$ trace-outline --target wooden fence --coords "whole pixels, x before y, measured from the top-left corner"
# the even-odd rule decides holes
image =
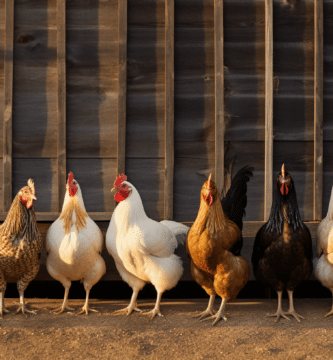
[[[283,162],[295,180],[301,213],[314,236],[318,222],[326,212],[333,180],[333,162],[329,159],[333,150],[332,99],[333,29],[329,16],[333,14],[333,6],[329,0],[127,0],[0,0],[0,125],[4,130],[0,141],[1,175],[3,180],[0,192],[0,220],[4,219],[14,197],[30,176],[35,180],[37,218],[44,230],[58,217],[64,196],[67,173],[72,170],[81,186],[86,207],[90,215],[105,231],[115,205],[110,192],[116,174],[124,172],[140,192],[148,215],[156,220],[171,219],[190,224],[195,218],[199,204],[199,191],[209,173],[213,171],[219,189],[227,187],[232,174],[245,165],[255,166],[255,171],[248,188],[248,204],[244,230],[244,238],[252,238],[269,215],[275,178]],[[252,251],[249,240],[247,253]]]

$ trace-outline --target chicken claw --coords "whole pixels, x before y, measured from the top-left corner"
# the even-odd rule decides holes
[[[114,311],[114,314],[120,314],[124,312],[127,312],[126,316],[128,316],[134,311],[138,312],[142,312],[142,310],[141,310],[135,306],[132,306],[130,305],[125,308]]]
[[[163,316],[160,311],[159,309],[154,308],[153,310],[146,312],[142,312],[143,315],[151,315],[151,319],[152,319],[157,315],[163,317]]]
[[[81,315],[85,313],[87,316],[89,313],[89,311],[95,312],[99,312],[98,310],[90,308],[88,305],[84,305],[79,313],[77,313],[77,315]]]
[[[23,312],[21,313],[27,316],[27,313],[34,314],[36,315],[37,314],[37,310],[29,310],[26,308],[24,304],[20,304],[16,312],[14,313],[17,314],[20,312]]]
[[[325,317],[329,317],[329,316],[333,315],[333,309],[325,315]]]
[[[64,305],[59,308],[57,308],[51,311],[50,313],[52,313],[56,315],[58,315],[65,312],[65,310],[74,311],[75,309],[68,306],[69,305]],[[72,314],[71,312],[68,313]]]
[[[299,322],[300,322],[300,317],[301,319],[305,319],[304,317],[298,314],[293,310],[291,312],[290,310],[286,313],[285,314],[294,316],[295,319]]]
[[[284,312],[281,310],[279,308],[275,314],[268,314],[264,317],[275,317],[276,315],[277,319],[274,321],[277,322],[280,318],[281,316],[289,321],[291,320],[285,315],[290,313]]]
[[[4,311],[6,313],[10,313],[10,311],[8,309],[4,308],[3,307],[0,311],[0,317],[4,317],[3,316]]]
[[[198,318],[199,316],[199,320],[201,320],[210,315],[213,316],[215,315],[215,311],[214,311],[210,309],[206,309],[206,310],[200,313],[193,316],[193,318]]]
[[[216,325],[218,322],[219,321],[222,319],[225,321],[227,321],[227,318],[223,315],[225,314],[221,314],[217,313],[216,314],[207,318],[202,319],[201,321],[206,321],[215,319],[212,324],[212,326]]]

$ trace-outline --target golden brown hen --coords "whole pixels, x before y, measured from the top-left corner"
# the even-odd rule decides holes
[[[241,230],[242,224],[242,218],[246,204],[246,191],[247,187],[246,183],[252,175],[251,169],[245,167],[236,175],[226,197],[228,202],[233,206],[226,206],[223,200],[221,205],[219,193],[214,182],[210,178],[204,184],[201,191],[201,199],[199,211],[196,219],[188,234],[186,245],[188,254],[191,258],[191,273],[196,282],[201,285],[210,297],[209,303],[207,309],[196,317],[202,319],[209,315],[212,315],[204,320],[214,319],[213,326],[222,318],[226,321],[225,312],[225,308],[227,301],[234,300],[247,282],[249,277],[249,266],[245,260],[240,254],[240,251],[243,243]],[[223,299],[220,308],[215,315],[213,311],[213,304],[217,293]],[[229,219],[225,212],[235,213],[237,218],[241,218],[239,225]],[[223,210],[222,204],[229,210]],[[233,211],[229,211],[231,207],[235,207]]]
[[[8,312],[4,306],[4,298],[7,282],[16,282],[20,297],[20,304],[16,313],[22,311],[23,315],[25,312],[36,313],[33,311],[28,311],[25,306],[24,301],[24,292],[28,285],[37,275],[39,268],[39,257],[43,244],[43,239],[41,234],[38,230],[33,206],[33,200],[37,200],[35,196],[34,180],[28,179],[28,186],[23,187],[18,193],[14,199],[5,221],[0,227],[0,315],[2,318],[4,312]]]

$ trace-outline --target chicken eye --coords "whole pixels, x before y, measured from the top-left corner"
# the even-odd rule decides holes
[[[125,186],[127,185],[123,184],[123,188],[127,187]]]

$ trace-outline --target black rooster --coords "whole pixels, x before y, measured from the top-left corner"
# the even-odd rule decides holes
[[[295,186],[293,180],[287,171],[286,173],[284,163],[278,177],[273,197],[273,202],[270,215],[268,222],[261,227],[256,236],[253,249],[252,260],[254,274],[257,279],[271,286],[277,291],[278,297],[278,308],[276,313],[268,316],[276,316],[278,321],[281,316],[289,320],[285,315],[293,315],[299,322],[302,317],[295,312],[293,304],[293,291],[300,282],[309,278],[313,269],[312,260],[312,246],[311,235],[307,227],[301,220],[298,208]],[[281,302],[283,288],[287,288],[289,299],[289,308],[288,312],[283,312]]]

